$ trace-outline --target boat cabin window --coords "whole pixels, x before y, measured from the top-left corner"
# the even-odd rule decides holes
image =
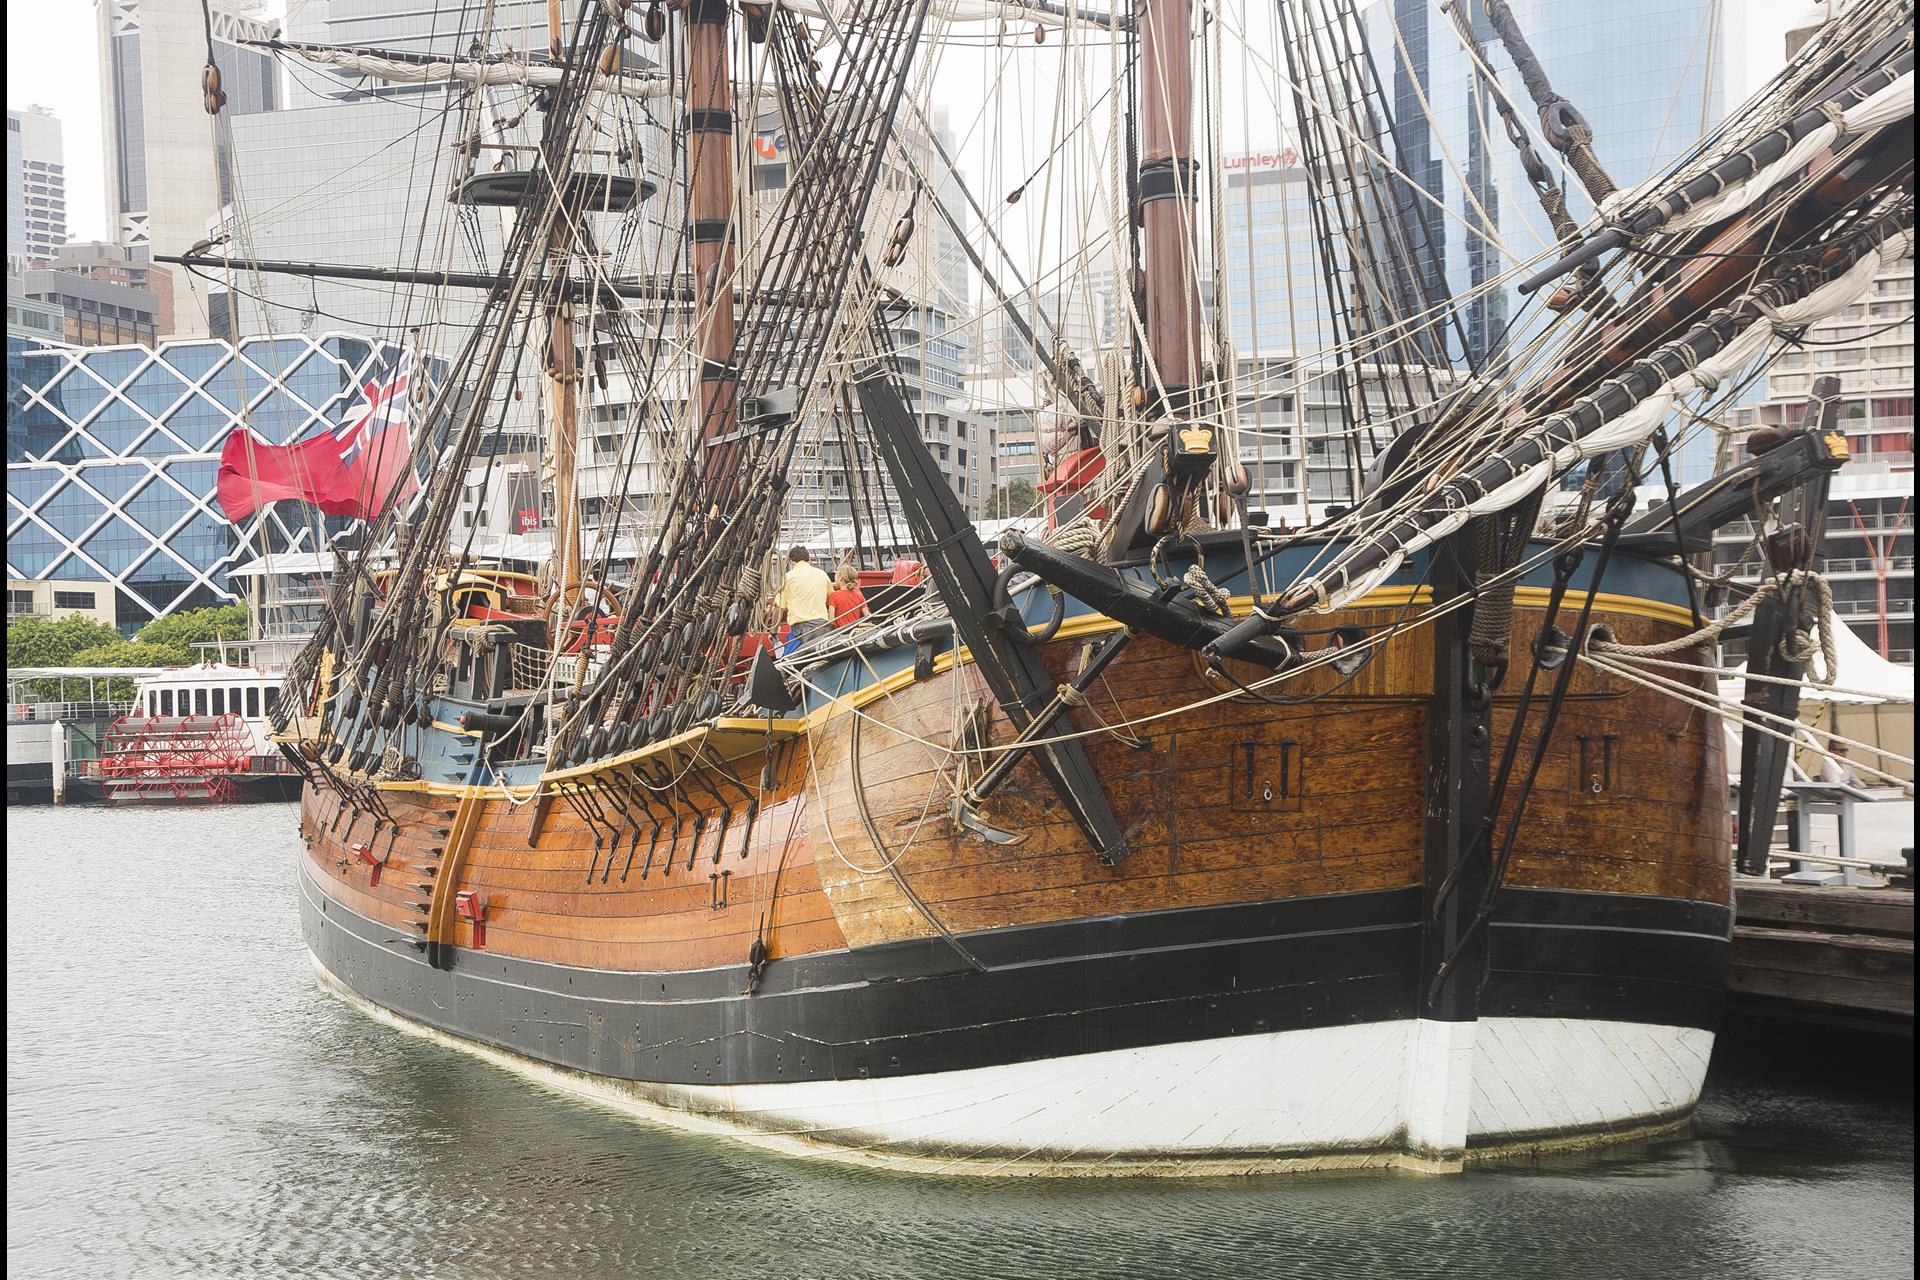
[[[174,691],[170,689],[157,690],[158,704],[157,711],[161,716],[173,716]]]
[[[194,703],[194,715],[208,715],[208,691],[204,688],[193,689]]]
[[[230,691],[229,708],[234,714],[240,714],[243,706],[242,691],[240,687],[232,687]]]
[[[223,715],[226,709],[226,690],[222,688],[215,688],[212,692],[212,714],[216,716]]]
[[[251,719],[257,719],[260,715],[260,690],[258,686],[251,686],[246,689],[246,716]]]
[[[271,716],[276,709],[279,698],[280,690],[278,686],[269,686],[266,691],[265,707],[267,715]]]

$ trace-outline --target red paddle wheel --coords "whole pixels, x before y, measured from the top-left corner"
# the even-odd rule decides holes
[[[123,716],[110,725],[101,747],[100,774],[108,801],[117,803],[228,803],[235,797],[234,776],[248,772],[251,761],[251,735],[242,716],[230,713],[218,716]]]

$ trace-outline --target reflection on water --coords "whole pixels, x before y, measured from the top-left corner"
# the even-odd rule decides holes
[[[1434,1180],[1398,1174],[1189,1182],[939,1180],[807,1163],[650,1126],[541,1089],[466,1056],[381,1027],[318,991],[299,940],[292,873],[298,846],[289,806],[204,810],[10,810],[8,848],[8,1273],[33,1276],[667,1276],[676,1277],[1270,1276],[1887,1277],[1913,1274],[1911,1056],[1889,1065],[1880,1049],[1816,1044],[1831,1060],[1754,1070],[1719,1062],[1693,1138],[1633,1154]],[[1875,1087],[1845,1091],[1807,1083],[1835,1076],[1872,1078]],[[1747,1059],[1775,1059],[1779,1045],[1740,1046]]]

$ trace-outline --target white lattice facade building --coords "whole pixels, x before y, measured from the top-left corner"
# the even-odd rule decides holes
[[[9,582],[93,582],[111,585],[118,622],[126,629],[179,610],[236,599],[226,571],[265,553],[315,547],[324,535],[323,516],[304,504],[282,501],[237,528],[223,516],[214,495],[219,455],[229,432],[245,424],[273,443],[287,443],[330,429],[375,370],[391,365],[397,349],[352,335],[255,338],[235,345],[212,339],[169,341],[152,350],[137,345],[85,348],[50,346],[13,350],[9,358],[7,558]]]

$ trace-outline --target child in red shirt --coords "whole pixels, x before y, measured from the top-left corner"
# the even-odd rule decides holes
[[[835,628],[848,627],[865,617],[867,612],[864,595],[858,587],[858,572],[852,565],[843,565],[837,571],[835,577],[835,590],[829,593],[826,601],[829,618]]]

